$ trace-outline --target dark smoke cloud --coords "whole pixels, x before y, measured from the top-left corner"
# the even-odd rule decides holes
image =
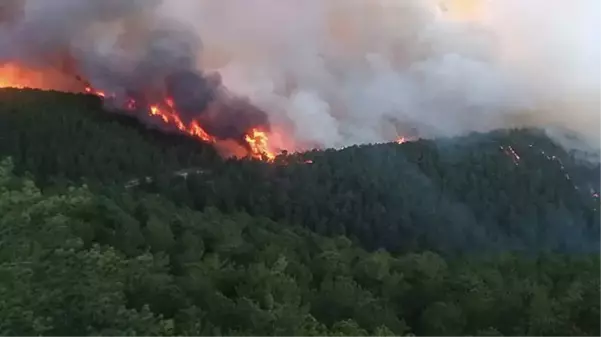
[[[97,89],[115,96],[109,102],[114,107],[135,98],[139,112],[145,115],[150,104],[163,103],[168,96],[174,102],[184,121],[198,120],[208,132],[221,139],[231,138],[242,140],[247,129],[268,123],[265,113],[247,102],[231,95],[221,85],[220,78],[207,76],[196,66],[202,47],[201,39],[195,30],[174,18],[168,18],[161,15],[157,7],[163,3],[159,0],[10,0],[0,5],[0,22],[5,24],[0,29],[0,63],[17,62],[27,67],[57,69],[68,75],[81,81],[82,89],[88,84]]]
[[[152,28],[143,38],[146,42],[141,51],[143,56],[134,63],[133,73],[131,79],[135,81],[134,86],[141,86],[145,85],[160,86],[171,76],[177,73],[186,72],[192,72],[195,68],[195,61],[198,56],[201,44],[199,38],[184,27],[172,22],[163,22],[159,26],[156,22]]]
[[[205,125],[208,132],[222,139],[230,138],[238,140],[241,140],[245,134],[249,129],[260,125],[264,131],[269,131],[269,122],[266,112],[255,106],[247,99],[231,96],[227,93],[222,92],[219,97],[223,97],[212,102],[205,113],[200,118],[201,122],[206,121],[203,125]],[[234,123],[230,122],[233,120],[237,121]]]
[[[178,111],[186,117],[197,116],[205,110],[210,102],[214,100],[217,88],[216,83],[211,83],[208,79],[197,73],[192,71],[181,71],[170,74],[166,79],[167,95],[173,100]]]
[[[221,79],[218,73],[204,75],[196,71],[190,70],[186,71],[175,72],[168,76],[166,82],[167,94],[173,101],[177,111],[181,114],[184,121],[189,122],[197,119],[210,134],[220,139],[234,139],[242,142],[245,134],[252,128],[261,125],[265,131],[269,131],[267,114],[255,106],[248,100],[231,94],[221,83]]]

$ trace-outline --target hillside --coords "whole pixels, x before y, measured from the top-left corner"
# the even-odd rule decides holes
[[[0,166],[0,298],[0,333],[7,335],[91,335],[95,334],[230,335],[599,335],[599,163],[584,162],[559,147],[540,130],[507,130],[454,138],[359,146],[344,149],[280,155],[274,164],[251,160],[222,160],[212,147],[189,138],[149,129],[130,117],[106,112],[96,97],[39,91],[0,89],[0,158],[5,158]]]
[[[77,181],[83,178],[90,182],[109,183],[118,183],[143,176],[173,171],[183,168],[201,165],[207,166],[220,159],[212,147],[184,136],[170,135],[142,126],[136,118],[108,112],[102,108],[102,102],[95,96],[33,90],[0,89],[0,155],[11,156],[14,160],[17,172],[31,172],[44,187],[51,181]]]
[[[279,159],[297,164],[280,165],[246,162],[231,162],[221,170],[181,179],[152,184],[149,190],[168,194],[174,199],[199,209],[209,206],[215,206],[225,211],[240,210],[304,226],[321,234],[350,236],[372,250],[381,247],[400,252],[428,249],[446,252],[521,250],[597,251],[599,244],[599,199],[595,195],[599,185],[599,165],[586,166],[578,165],[561,149],[553,146],[549,139],[529,130],[470,136],[451,140],[429,141],[424,140],[401,144],[388,144],[353,147],[340,151],[315,152]],[[546,157],[555,152],[556,158]],[[304,164],[308,158],[313,164]]]
[[[592,195],[599,191],[599,165],[585,165],[577,161],[538,130],[501,131],[450,139],[424,140],[406,143],[356,146],[339,151],[316,151],[298,155],[281,156],[274,165],[252,161],[222,161],[211,147],[183,136],[169,135],[148,129],[130,118],[104,112],[94,97],[46,92],[8,90],[1,93],[4,113],[0,114],[1,135],[0,155],[13,157],[18,172],[31,172],[43,186],[50,181],[84,180],[89,183],[120,184],[146,177],[156,177],[148,190],[170,196],[173,200],[199,210],[212,205],[224,211],[244,210],[249,213],[304,226],[323,235],[347,235],[370,249],[382,247],[400,252],[428,249],[444,252],[521,250],[596,251],[599,246],[599,198]],[[190,174],[185,179],[173,174],[190,168],[202,170],[202,174]]]

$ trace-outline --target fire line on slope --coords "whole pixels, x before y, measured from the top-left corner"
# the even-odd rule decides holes
[[[194,120],[187,124],[183,121],[175,109],[173,101],[167,97],[162,104],[153,104],[148,107],[148,115],[156,118],[164,123],[175,127],[182,132],[208,143],[214,143],[218,140],[205,131],[198,121]],[[276,154],[269,149],[269,137],[267,133],[257,128],[252,128],[246,134],[244,138],[249,150],[249,156],[253,158],[270,162],[275,159]],[[88,86],[84,89],[86,93],[94,94],[103,99],[114,96],[94,89]],[[135,110],[137,106],[135,99],[129,98],[124,107],[127,110]]]

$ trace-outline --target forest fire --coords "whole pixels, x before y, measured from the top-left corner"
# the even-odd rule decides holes
[[[285,135],[285,133],[274,131],[266,119],[261,118],[262,112],[244,100],[237,100],[228,92],[214,94],[207,104],[196,109],[197,100],[190,104],[177,105],[188,102],[180,95],[183,91],[184,97],[193,96],[198,92],[204,90],[205,83],[199,82],[200,77],[194,78],[188,74],[178,84],[185,88],[178,87],[173,91],[181,96],[170,96],[169,90],[163,94],[128,94],[120,96],[114,93],[97,89],[80,76],[55,70],[35,70],[19,66],[16,62],[0,66],[0,87],[26,88],[75,92],[82,92],[97,96],[114,109],[135,114],[141,114],[166,127],[171,128],[201,141],[216,145],[219,152],[224,156],[247,157],[273,163],[277,155],[276,149],[289,149],[292,145]],[[400,135],[395,141],[400,144],[411,140]],[[190,91],[183,90],[191,87]],[[152,97],[164,97],[158,99]]]
[[[188,123],[184,122],[176,110],[174,102],[171,98],[166,98],[162,104],[151,104],[148,108],[148,115],[160,119],[165,125],[173,126],[183,133],[208,143],[214,143],[218,140],[206,131],[196,119]],[[270,149],[269,142],[269,138],[268,133],[257,128],[251,128],[244,137],[245,142],[248,147],[248,156],[258,159],[270,162],[274,160],[277,155]],[[137,108],[136,101],[132,98],[128,98],[123,108],[130,111]],[[96,95],[103,99],[107,97],[104,92],[95,90],[90,87],[86,87],[85,92]],[[113,95],[108,96],[113,97]]]
[[[402,144],[408,141],[408,139],[402,136],[401,136],[396,139],[396,143],[401,144]]]
[[[251,149],[252,156],[269,161],[273,161],[276,157],[275,153],[271,152],[269,149],[269,138],[266,132],[253,128],[245,137],[245,141],[248,143]]]
[[[121,108],[126,111],[137,111],[145,109],[150,117],[167,125],[175,128],[181,132],[207,143],[215,143],[219,141],[217,137],[210,134],[196,118],[186,122],[178,112],[174,100],[168,96],[161,102],[149,104],[144,108],[133,98],[128,97]],[[38,72],[11,63],[0,66],[0,88],[15,88],[20,89],[31,88],[48,90],[53,89],[53,83],[62,82],[66,74]],[[241,141],[243,146],[246,150],[246,156],[272,163],[277,154],[271,149],[268,132],[258,127],[249,128]],[[114,99],[115,95],[94,88],[79,78],[71,81],[85,86],[83,92],[97,96],[104,100]],[[73,91],[60,86],[58,90]]]
[[[138,15],[149,14],[146,10],[151,8],[141,2],[137,5],[123,5],[119,2],[110,2],[105,13],[115,13],[115,27],[123,27],[123,32],[113,36],[117,30],[111,25],[104,26],[107,21],[94,6],[65,6],[65,12],[89,9],[90,20],[56,20],[66,25],[56,31],[41,10],[29,11],[36,7],[22,7],[23,1],[16,1],[16,5],[3,8],[5,12],[0,18],[5,34],[5,53],[0,61],[0,87],[29,88],[91,94],[101,98],[107,109],[125,112],[166,131],[178,131],[201,141],[214,144],[216,150],[224,157],[248,157],[272,163],[280,150],[304,150],[315,148],[346,146],[349,140],[331,141],[322,139],[324,132],[314,135],[298,127],[298,116],[289,114],[274,115],[282,109],[260,99],[251,101],[249,93],[237,86],[228,74],[223,68],[201,62],[203,54],[202,40],[197,31],[183,22],[157,20],[156,24],[149,20],[138,20]],[[299,103],[299,116],[305,111],[311,112],[312,107]],[[389,141],[394,139],[382,136],[378,141]],[[40,1],[39,5],[45,8],[46,2]],[[408,140],[400,137],[399,143]],[[123,9],[116,12],[111,9]],[[162,17],[158,11],[156,17]]]

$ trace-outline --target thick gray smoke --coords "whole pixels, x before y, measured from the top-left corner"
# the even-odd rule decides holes
[[[199,34],[179,18],[159,15],[161,1],[149,1],[95,0],[89,1],[69,0],[45,1],[39,0],[13,1],[4,3],[0,10],[5,19],[0,34],[0,63],[17,62],[24,66],[42,69],[53,68],[62,70],[66,76],[81,79],[80,90],[89,84],[95,89],[114,96],[107,100],[112,106],[125,106],[127,101],[134,100],[141,116],[146,118],[149,106],[164,102],[166,97],[170,98],[184,123],[188,125],[194,120],[201,122],[203,128],[218,139],[234,139],[243,143],[243,137],[250,128],[260,125],[267,129],[267,115],[243,99],[237,98],[223,87],[219,76],[204,74],[197,65],[202,46]]]
[[[357,143],[390,141],[401,135],[429,137],[515,126],[563,127],[577,132],[598,147],[600,119],[600,2],[596,0],[228,0],[111,1],[102,0],[5,1],[23,4],[22,15],[5,15],[19,6],[0,8],[0,18],[10,18],[0,30],[0,60],[20,60],[34,66],[45,66],[68,55],[75,68],[96,87],[125,96],[135,93],[151,100],[155,91],[169,91],[185,115],[201,116],[213,122],[215,132],[223,130],[224,135],[236,134],[249,125],[268,119],[273,128],[272,144],[292,150],[315,146],[339,147]],[[206,76],[214,71],[220,76]],[[250,100],[233,99],[234,95]]]

